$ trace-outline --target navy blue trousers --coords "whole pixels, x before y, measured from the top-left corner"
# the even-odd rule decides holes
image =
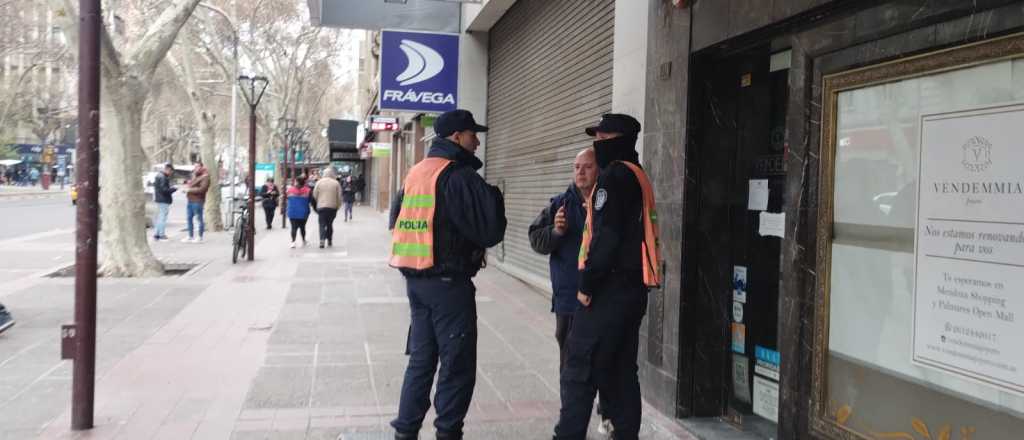
[[[409,357],[401,393],[398,417],[390,423],[400,434],[417,434],[430,405],[430,393],[435,373],[440,365],[434,402],[437,417],[434,424],[439,436],[455,439],[462,438],[463,422],[469,408],[476,382],[477,320],[475,297],[475,287],[470,279],[432,278],[406,278],[411,315],[411,322],[407,349]]]
[[[615,429],[615,439],[637,440],[640,427],[642,408],[637,362],[639,330],[647,305],[647,289],[641,285],[633,285],[612,281],[593,295],[591,306],[576,311],[566,342],[565,364],[562,368],[560,378],[561,409],[555,431],[555,439],[585,440],[596,393],[600,391],[603,416],[611,419]]]

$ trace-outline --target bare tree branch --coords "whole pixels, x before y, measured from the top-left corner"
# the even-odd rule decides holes
[[[152,74],[160,62],[173,45],[180,30],[189,19],[200,0],[176,0],[172,5],[166,8],[157,19],[150,29],[128,53],[127,58],[131,67],[139,73],[147,76]]]

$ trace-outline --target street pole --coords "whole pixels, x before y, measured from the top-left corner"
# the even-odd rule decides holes
[[[230,183],[229,222],[233,222],[233,215],[235,207],[235,198],[237,159],[237,140],[236,136],[237,114],[236,115],[238,86],[232,83],[231,106],[230,116],[231,122],[230,130],[231,146]],[[234,57],[235,77],[238,77],[238,37],[235,33],[233,53]]]
[[[289,161],[291,162],[290,175],[290,179],[295,179],[294,157],[290,157],[294,154],[294,147],[292,144],[295,128],[296,120],[285,116],[278,119],[278,123],[281,130],[284,145],[282,165],[282,174],[287,174],[289,171]],[[288,180],[286,176],[284,180],[283,187],[285,191],[285,195],[282,199],[281,210],[282,228],[286,227],[288,198],[287,197]]]
[[[287,205],[288,199],[287,195],[288,181],[288,175],[289,151],[289,145],[287,135],[287,133],[284,140],[284,150],[282,168],[282,174],[284,177],[282,180],[282,187],[285,192],[281,202],[281,218],[282,228],[287,228]],[[292,169],[291,176],[294,179],[294,172]]]
[[[250,138],[248,164],[248,174],[246,178],[248,194],[248,208],[247,231],[245,231],[247,238],[247,252],[249,261],[254,261],[255,209],[255,179],[257,116],[256,109],[269,84],[268,78],[261,76],[239,75],[238,80],[250,109],[249,127],[250,131]]]
[[[72,338],[74,348],[71,427],[74,431],[90,429],[94,426],[94,402],[96,335],[99,180],[100,72],[100,37],[102,29],[102,12],[100,0],[79,0],[80,14],[78,112],[80,134],[76,151],[78,160],[76,167],[79,197],[76,209],[75,319]]]
[[[248,186],[248,201],[247,240],[247,257],[249,261],[254,261],[255,205],[255,171],[256,149],[256,125],[257,121],[256,112],[256,105],[250,105],[250,123],[249,163],[247,180]]]

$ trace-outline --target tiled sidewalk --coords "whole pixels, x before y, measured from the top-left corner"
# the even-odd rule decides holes
[[[401,275],[386,265],[387,234],[384,215],[358,208],[354,223],[337,222],[334,248],[316,249],[315,219],[310,219],[310,247],[289,250],[284,230],[260,231],[255,263],[232,266],[226,262],[227,250],[205,243],[215,261],[194,276],[177,280],[195,298],[155,329],[137,348],[112,361],[97,385],[97,428],[81,433],[69,432],[68,411],[47,423],[42,438],[291,439],[391,439],[388,421],[395,415],[406,358],[403,354],[409,316]],[[477,276],[479,345],[477,386],[467,425],[467,439],[549,439],[558,413],[558,357],[548,299],[516,280],[490,267]],[[647,407],[641,439],[692,438],[684,430]],[[430,414],[420,437],[433,438]],[[601,438],[593,428],[591,438]]]

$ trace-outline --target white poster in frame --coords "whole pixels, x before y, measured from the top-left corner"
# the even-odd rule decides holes
[[[1011,105],[921,116],[920,128],[920,154],[913,307],[912,362],[1020,395],[1024,393],[1024,346],[1018,340],[1024,332],[1024,170],[1024,105]]]

